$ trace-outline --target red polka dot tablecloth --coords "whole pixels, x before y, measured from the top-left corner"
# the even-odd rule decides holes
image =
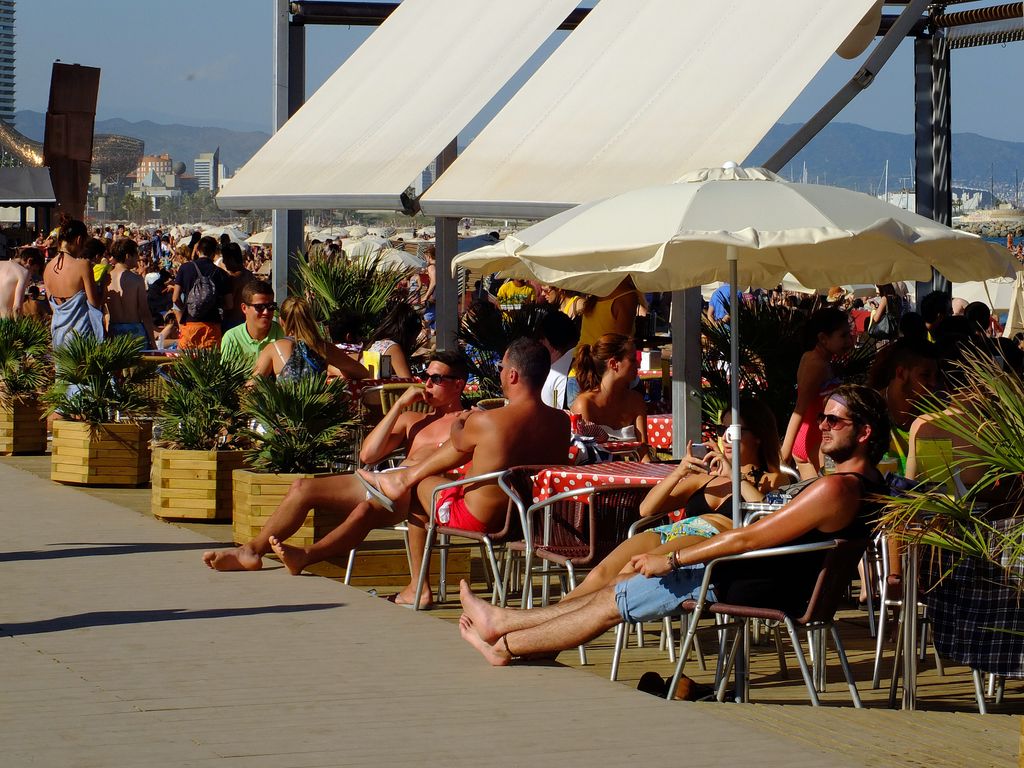
[[[635,484],[639,486],[653,486],[670,474],[675,466],[666,464],[647,464],[639,462],[621,462],[617,461],[579,466],[553,466],[540,471],[534,478],[533,489],[533,503],[538,503],[560,493],[578,488],[587,488],[618,484]]]
[[[648,415],[646,420],[649,444],[656,449],[661,449],[670,450],[672,446],[673,419],[671,414],[661,414],[657,415]]]

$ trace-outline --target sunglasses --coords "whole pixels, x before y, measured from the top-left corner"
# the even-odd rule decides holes
[[[437,386],[446,381],[454,381],[459,380],[458,376],[438,374],[437,373],[423,375],[424,382],[428,382],[432,385]]]
[[[854,420],[848,418],[837,416],[833,414],[820,413],[817,417],[817,424],[819,429],[822,429],[827,423],[829,431],[830,430],[836,429],[839,424],[846,423],[852,425],[856,423]]]
[[[268,311],[272,312],[276,312],[278,308],[278,304],[275,301],[270,303],[257,303],[248,305],[258,314],[262,314]]]

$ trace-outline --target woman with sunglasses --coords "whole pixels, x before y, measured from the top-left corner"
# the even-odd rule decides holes
[[[628,577],[635,575],[629,566],[632,556],[646,553],[666,554],[679,548],[678,539],[688,537],[687,547],[732,528],[731,465],[734,458],[734,446],[724,438],[731,419],[727,411],[716,428],[720,438],[703,444],[707,451],[703,458],[696,457],[692,443],[688,443],[686,455],[675,470],[650,491],[640,506],[641,517],[653,517],[679,510],[685,515],[682,520],[652,528],[627,539],[602,561],[566,599],[582,597],[602,588],[623,576]],[[779,469],[779,439],[775,418],[766,406],[756,400],[740,399],[740,416],[742,428],[739,457],[741,464],[741,491],[744,502],[762,502],[765,493],[782,485],[786,481]]]
[[[370,374],[362,365],[326,341],[319,329],[308,302],[298,297],[289,297],[281,304],[281,325],[287,337],[273,341],[261,351],[254,368],[253,376],[274,376],[279,380],[293,380],[329,371],[329,365],[347,379],[367,379]]]
[[[801,478],[805,480],[815,478],[821,470],[821,432],[815,421],[829,395],[841,382],[834,373],[832,364],[853,349],[854,344],[848,315],[835,307],[816,311],[809,319],[805,328],[805,350],[798,366],[796,403],[789,420],[781,451],[781,460],[786,463],[794,461]]]
[[[600,442],[607,440],[641,442],[643,450],[649,450],[647,443],[646,408],[642,395],[631,388],[638,375],[635,346],[632,339],[621,334],[609,333],[600,337],[594,345],[582,344],[578,346],[573,365],[581,391],[572,403],[571,412],[579,415],[585,423],[599,427],[594,431]],[[650,458],[645,452],[644,459]]]

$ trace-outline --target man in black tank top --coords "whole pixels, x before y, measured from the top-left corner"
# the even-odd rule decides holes
[[[884,399],[875,391],[859,385],[843,385],[829,397],[818,420],[822,433],[822,451],[835,462],[836,471],[813,482],[784,508],[751,525],[724,532],[687,548],[685,538],[676,540],[680,548],[668,554],[646,554],[633,557],[632,564],[638,575],[580,599],[531,610],[503,609],[475,597],[463,581],[460,595],[465,612],[460,624],[461,635],[493,665],[506,665],[515,657],[549,654],[587,642],[619,623],[657,620],[677,609],[681,601],[697,596],[703,577],[705,563],[720,557],[773,547],[835,539],[866,539],[877,508],[872,496],[886,489],[876,466],[889,443],[889,422]],[[795,610],[807,602],[812,588],[807,574],[816,574],[821,561],[774,560],[768,573],[736,569],[716,573],[715,586],[718,599],[775,599],[776,607]],[[787,594],[786,605],[778,605],[779,594]]]

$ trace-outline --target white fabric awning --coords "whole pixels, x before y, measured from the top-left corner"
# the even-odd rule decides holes
[[[376,31],[226,185],[217,197],[220,207],[238,210],[278,208],[303,209],[346,208],[402,210],[401,194],[559,26],[576,6],[575,0],[404,0]]]
[[[543,218],[581,202],[608,197],[631,189],[672,182],[691,169],[721,165],[725,161],[742,162],[872,6],[875,0],[788,0],[774,4],[755,0],[712,2],[700,0],[602,0],[578,27],[421,199],[422,210],[429,215]]]

